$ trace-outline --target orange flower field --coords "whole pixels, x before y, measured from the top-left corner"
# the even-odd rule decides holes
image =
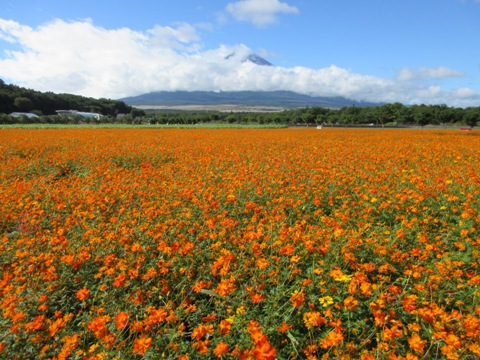
[[[480,133],[441,130],[261,129],[0,129],[0,358],[5,359],[383,359],[479,359],[480,348]]]

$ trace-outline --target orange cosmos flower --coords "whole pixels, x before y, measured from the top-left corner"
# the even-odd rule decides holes
[[[94,333],[97,338],[101,339],[108,335],[109,332],[106,326],[106,324],[110,321],[110,317],[107,315],[103,315],[105,316],[99,316],[95,318],[90,322],[88,324],[88,328]]]
[[[226,320],[221,320],[219,324],[219,332],[223,335],[225,335],[229,333],[231,329],[232,325],[232,321]]]
[[[283,255],[290,256],[294,253],[295,249],[293,245],[289,244],[288,244],[284,246],[279,250],[279,253]]]
[[[214,330],[213,325],[210,324],[204,325],[205,324],[201,324],[195,328],[192,332],[192,338],[196,339],[198,341],[205,335],[208,333],[213,333]]]
[[[260,269],[265,269],[269,267],[270,265],[270,264],[265,258],[261,258],[256,260],[256,266]]]
[[[66,325],[66,321],[62,318],[58,318],[50,324],[49,329],[49,335],[52,337],[54,337],[56,333],[60,330]]]
[[[357,308],[359,304],[358,300],[357,300],[352,296],[350,296],[343,300],[344,305],[348,310],[352,311],[356,309]]]
[[[457,349],[461,348],[461,343],[459,337],[453,334],[448,334],[445,340],[446,343],[450,346],[455,349]]]
[[[126,326],[128,322],[128,314],[124,312],[119,312],[115,317],[115,324],[117,329],[124,329]]]
[[[418,311],[418,313],[422,318],[425,322],[431,323],[433,324],[436,318],[433,310],[428,308],[419,308]]]
[[[336,279],[340,279],[344,274],[341,269],[334,269],[329,272],[330,277],[331,277],[336,280]]]
[[[197,342],[192,344],[192,348],[196,349],[200,354],[204,354],[208,352],[208,347],[210,340],[206,339],[206,340]]]
[[[313,327],[317,327],[322,325],[326,323],[326,319],[321,316],[320,312],[306,312],[303,316],[303,320],[305,325],[309,330]]]
[[[192,288],[192,289],[195,293],[199,293],[202,289],[207,288],[209,288],[211,285],[211,281],[207,281],[201,280],[195,284],[194,285]]]
[[[467,332],[465,336],[471,337],[480,336],[480,319],[476,318],[473,314],[469,314],[464,317],[463,322],[463,326]]]
[[[415,295],[406,295],[402,300],[402,304],[406,312],[411,312],[416,309],[416,304],[417,296]]]
[[[167,311],[162,308],[149,307],[147,310],[148,316],[145,320],[146,325],[154,325],[161,322],[165,321],[165,320],[168,315]]]
[[[360,285],[360,290],[362,295],[365,296],[370,296],[372,293],[372,285],[368,282],[362,282]]]
[[[59,359],[67,359],[73,350],[77,347],[79,340],[79,336],[78,334],[74,334],[74,335],[62,337],[63,347],[60,352],[58,358]]]
[[[212,314],[208,315],[204,317],[202,317],[202,320],[204,323],[214,321],[217,319],[217,315],[215,314]]]
[[[114,281],[113,286],[119,288],[117,287],[121,287],[124,282],[126,278],[126,276],[125,274],[121,274],[117,276]]]
[[[276,349],[272,347],[268,341],[264,341],[260,343],[259,343],[255,349],[254,350],[253,354],[256,360],[274,360],[276,357]]]
[[[39,315],[34,318],[33,321],[26,324],[25,325],[25,330],[28,332],[36,331],[40,330],[43,326],[43,322],[45,317],[44,315]]]
[[[278,332],[283,333],[287,331],[293,327],[293,325],[289,325],[284,322],[283,322],[281,326],[277,327],[277,331],[280,331]]]
[[[425,342],[424,342],[418,334],[413,334],[408,340],[408,342],[410,346],[411,349],[418,353],[423,353],[424,351]]]
[[[252,302],[252,303],[256,304],[264,300],[265,298],[266,297],[261,294],[251,294]]]
[[[84,301],[85,300],[89,297],[90,293],[90,292],[87,288],[83,288],[78,291],[77,290],[76,296],[80,301]]]
[[[360,360],[376,360],[376,357],[367,353],[365,353],[361,355]]]
[[[401,337],[402,335],[402,333],[397,326],[393,326],[392,328],[385,327],[383,331],[382,330],[383,340],[385,341],[389,341],[393,340],[397,337]]]
[[[136,320],[133,320],[130,326],[131,330],[131,331],[135,332],[139,332],[143,331],[144,327],[144,324],[140,321]]]
[[[296,308],[300,307],[304,302],[305,300],[305,294],[302,293],[297,290],[295,290],[294,293],[292,293],[290,300],[293,306]]]
[[[340,331],[334,330],[329,333],[326,338],[322,339],[320,342],[321,347],[325,349],[335,345],[337,345],[343,342],[343,335]]]
[[[215,290],[215,292],[219,294],[221,296],[226,296],[233,292],[235,289],[234,281],[233,281],[230,279],[224,279],[223,281],[222,279]]]
[[[141,355],[144,355],[146,352],[151,346],[152,342],[152,338],[148,337],[145,336],[147,335],[142,335],[141,337],[134,340],[133,353]]]
[[[223,342],[220,342],[215,348],[213,351],[214,355],[221,359],[222,355],[228,353],[229,349],[229,345]]]

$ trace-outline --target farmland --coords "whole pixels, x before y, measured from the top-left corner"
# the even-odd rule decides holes
[[[208,358],[241,359],[474,359],[480,357],[480,133],[443,130],[304,129],[0,129],[0,359],[185,359]]]

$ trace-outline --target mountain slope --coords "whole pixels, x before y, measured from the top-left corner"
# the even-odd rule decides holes
[[[361,102],[341,97],[314,97],[289,91],[235,91],[231,92],[195,91],[176,91],[172,92],[164,91],[160,91],[120,99],[129,105],[134,106],[175,106],[198,105],[234,105],[257,106],[271,106],[289,108],[316,106],[334,108],[340,108],[346,106],[377,106],[381,103],[373,103]]]

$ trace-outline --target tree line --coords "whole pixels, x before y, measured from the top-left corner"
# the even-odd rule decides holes
[[[72,109],[78,111],[96,113],[109,117],[115,117],[119,114],[132,114],[138,116],[144,113],[128,105],[122,101],[118,101],[104,98],[98,99],[76,95],[68,94],[56,94],[52,92],[41,92],[6,83],[0,79],[0,114],[10,114],[15,112],[28,113],[32,113],[39,116],[47,116],[56,115],[56,110],[68,110]]]
[[[268,113],[260,112],[240,113],[236,112],[163,110],[145,112],[130,106],[121,101],[106,99],[97,99],[68,94],[55,94],[51,92],[40,92],[13,85],[7,85],[0,79],[0,124],[27,123],[71,123],[79,122],[147,124],[179,124],[218,123],[306,125],[324,125],[349,126],[347,125],[386,126],[465,125],[472,127],[477,125],[480,119],[480,107],[457,108],[444,105],[414,105],[408,106],[397,102],[371,107],[348,106],[338,109],[319,107],[300,108]],[[100,119],[93,119],[70,115],[66,116],[55,115],[57,110],[70,109],[87,112],[98,113],[104,116]],[[25,116],[15,117],[7,115],[14,112],[29,112],[40,116],[35,118],[29,118]]]
[[[399,103],[390,103],[379,106],[371,107],[363,107],[351,106],[334,109],[319,107],[312,107],[292,109],[277,112],[267,113],[263,112],[243,113],[199,112],[191,111],[167,111],[147,113],[143,121],[153,124],[190,124],[216,122],[229,123],[274,124],[297,125],[332,125],[340,126],[344,125],[385,126],[412,126],[441,125],[445,126],[454,125],[467,125],[471,127],[475,127],[480,119],[480,107],[458,108],[445,105],[415,105],[409,106]]]

